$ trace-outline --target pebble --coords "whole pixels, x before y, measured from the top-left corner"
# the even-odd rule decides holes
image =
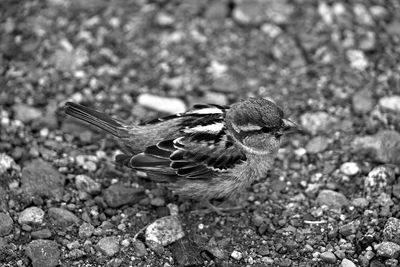
[[[183,231],[181,223],[178,216],[174,216],[170,215],[172,216],[167,216],[160,218],[156,220],[147,227],[145,233],[145,240],[149,247],[151,247],[155,244],[160,244],[164,246],[168,245],[184,237],[185,235]]]
[[[353,95],[352,100],[352,105],[355,112],[359,114],[365,114],[369,112],[374,108],[375,104],[374,97],[373,99],[371,90],[365,89],[357,92]]]
[[[48,214],[51,219],[53,220],[54,224],[61,226],[68,226],[74,224],[79,224],[80,220],[75,214],[67,210],[62,208],[53,207],[48,210]]]
[[[223,19],[227,17],[229,13],[228,3],[221,1],[213,1],[206,5],[207,7],[206,6],[205,18],[208,19],[215,19],[213,20],[219,19]]]
[[[400,252],[400,245],[397,244],[393,242],[387,241],[375,245],[375,250],[377,251],[377,255],[380,256],[390,258],[396,258],[399,256]]]
[[[138,104],[150,109],[165,113],[170,114],[180,113],[186,111],[187,108],[185,104],[181,99],[175,98],[170,98],[164,97],[148,94],[142,94],[138,96],[137,100]]]
[[[356,198],[352,200],[351,203],[353,206],[361,208],[365,208],[368,207],[369,203],[368,199],[364,198]]]
[[[37,207],[31,207],[27,208],[20,213],[18,218],[18,222],[20,225],[27,224],[41,224],[43,221],[45,212],[41,209]]]
[[[333,127],[331,126],[337,122],[337,118],[325,112],[320,111],[318,112],[310,113],[306,113],[301,115],[300,120],[302,126],[309,131],[314,135],[319,132],[325,132],[329,129]]]
[[[389,96],[383,97],[379,99],[379,106],[384,109],[400,113],[400,95],[392,95],[394,96]]]
[[[327,252],[324,252],[320,254],[320,258],[325,262],[330,263],[335,263],[337,259],[334,253],[330,251],[325,251]]]
[[[13,106],[14,114],[15,112],[15,117],[16,119],[21,121],[24,123],[29,123],[29,122],[37,120],[43,117],[43,114],[41,110],[30,106],[25,104],[17,104]]]
[[[390,167],[385,165],[381,165],[374,168],[369,172],[367,177],[364,180],[364,186],[367,192],[369,193],[378,192],[382,192],[388,186],[393,184],[395,180],[395,175],[394,170]]]
[[[400,244],[400,219],[394,217],[390,217],[387,221],[384,227],[383,232],[383,239],[386,241],[390,241],[395,243]]]
[[[339,229],[340,233],[344,236],[346,237],[352,234],[355,234],[357,231],[360,225],[360,221],[353,221],[351,222],[341,226]]]
[[[342,261],[340,266],[343,267],[356,267],[356,264],[352,262],[352,261],[345,258],[342,260]]]
[[[13,158],[4,153],[0,153],[0,175],[6,172],[7,170],[12,169],[19,170],[19,167],[15,162]]]
[[[235,250],[231,253],[231,257],[234,259],[239,261],[240,260],[243,258],[243,254],[240,252]]]
[[[34,160],[22,169],[21,182],[21,188],[27,195],[32,196],[42,196],[57,200],[61,200],[63,195],[64,189],[64,183],[65,179],[63,175],[61,174],[49,163],[39,159]]]
[[[328,139],[324,137],[320,136],[316,136],[309,141],[306,146],[306,150],[310,153],[319,153],[324,151],[328,146]]]
[[[374,151],[378,160],[385,163],[400,164],[400,134],[393,130],[381,130],[375,135],[369,136],[357,137],[352,141],[352,146],[356,151],[361,150]]]
[[[114,184],[109,187],[103,191],[103,197],[108,206],[112,208],[116,208],[126,204],[135,203],[137,203],[143,198],[144,194],[144,189],[142,188],[135,188],[129,187],[123,184]]]
[[[316,202],[320,205],[326,205],[332,208],[340,208],[344,206],[347,206],[349,203],[348,199],[341,193],[330,190],[321,190],[316,200]]]
[[[13,227],[13,221],[11,217],[7,214],[2,212],[0,212],[0,237],[8,235],[12,231]]]
[[[137,257],[143,257],[147,255],[148,254],[144,243],[139,240],[133,240],[132,242],[132,246],[134,254]]]
[[[86,223],[86,222],[81,225],[80,224],[78,235],[79,233],[79,237],[84,238],[89,238],[93,234],[95,227],[89,223]]]
[[[43,229],[36,231],[31,232],[31,235],[32,239],[47,239],[51,237],[52,235],[51,231],[47,228],[46,228],[44,229]]]
[[[47,240],[38,239],[30,242],[27,246],[25,250],[26,256],[30,258],[33,267],[50,267],[57,266],[60,256],[60,251],[57,243],[53,241]]]
[[[77,175],[75,178],[75,182],[76,188],[80,191],[86,192],[90,194],[94,195],[99,193],[101,189],[101,184],[94,181],[93,179],[86,175]]]
[[[223,74],[225,75],[216,76],[214,79],[213,86],[213,90],[217,92],[226,93],[232,93],[236,92],[240,89],[239,84],[240,84],[236,77],[233,76],[228,74]]]
[[[165,206],[165,199],[161,197],[154,197],[156,198],[152,198],[150,202],[151,205],[159,207]]]
[[[98,250],[102,252],[104,254],[111,257],[112,256],[119,252],[120,248],[119,242],[117,237],[111,236],[109,237],[105,237],[99,240],[97,244],[97,246]]]
[[[342,173],[349,176],[353,176],[360,172],[360,168],[357,163],[353,162],[346,162],[341,165],[340,169]]]
[[[368,60],[363,51],[354,49],[351,49],[346,52],[347,58],[349,61],[352,68],[360,71],[364,71],[368,66],[369,64]]]

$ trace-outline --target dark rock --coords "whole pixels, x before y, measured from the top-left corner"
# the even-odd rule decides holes
[[[42,160],[34,160],[22,169],[21,185],[23,191],[30,196],[38,195],[40,196],[53,198],[57,200],[62,199],[64,188],[64,179],[63,175],[58,172],[52,165]]]
[[[340,227],[339,230],[342,235],[346,237],[352,234],[355,234],[357,231],[359,227],[360,223],[359,221],[354,221]]]
[[[132,188],[122,184],[114,184],[109,187],[105,190],[103,192],[103,196],[105,201],[109,207],[116,208],[126,204],[137,203],[144,197],[144,189],[142,188]]]
[[[80,220],[76,215],[66,209],[53,207],[48,210],[48,214],[51,219],[52,219],[53,223],[59,226],[68,226],[74,224],[79,224]]]
[[[60,251],[56,242],[47,240],[38,239],[33,241],[28,244],[25,250],[25,254],[31,259],[32,265],[34,267],[50,267],[58,265],[58,263],[60,256]]]
[[[51,237],[52,235],[51,231],[50,230],[46,228],[46,229],[39,230],[37,231],[31,232],[31,235],[32,239],[47,239]]]
[[[0,237],[8,235],[12,231],[13,227],[13,221],[11,217],[7,214],[2,212],[0,212]]]
[[[191,240],[187,238],[183,238],[171,244],[170,248],[172,253],[175,260],[179,266],[198,266],[202,265],[203,261],[200,254],[201,248],[197,246],[195,242],[189,241]]]

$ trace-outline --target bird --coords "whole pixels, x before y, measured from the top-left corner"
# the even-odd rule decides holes
[[[175,194],[186,197],[203,200],[227,198],[251,185],[256,179],[266,177],[267,173],[273,166],[274,159],[280,147],[282,136],[300,130],[299,126],[285,116],[281,108],[273,102],[261,97],[253,97],[235,103],[229,106],[225,106],[214,104],[196,104],[185,112],[169,115],[138,124],[129,125],[120,120],[108,115],[79,104],[71,102],[65,103],[65,110],[66,114],[93,125],[113,135],[124,153],[116,156],[115,161],[132,169],[146,173],[148,179],[163,184]]]

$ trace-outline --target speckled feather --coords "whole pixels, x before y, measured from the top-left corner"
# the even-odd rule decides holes
[[[265,176],[271,166],[280,144],[278,133],[282,127],[283,111],[272,102],[259,98],[252,98],[227,107],[204,104],[196,105],[184,113],[176,114],[150,121],[140,125],[127,125],[102,113],[98,112],[77,104],[68,102],[65,110],[67,114],[92,124],[116,136],[118,141],[126,154],[116,156],[116,161],[134,169],[146,172],[149,178],[157,182],[164,182],[175,193],[195,198],[218,198],[226,196],[251,184],[254,179]]]

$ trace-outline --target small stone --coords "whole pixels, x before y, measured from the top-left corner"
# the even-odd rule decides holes
[[[21,212],[18,219],[18,223],[21,225],[26,224],[41,224],[43,221],[44,215],[44,211],[41,209],[37,207],[29,207]]]
[[[89,223],[84,222],[79,228],[79,237],[84,238],[89,238],[93,233],[95,228],[94,227],[94,226]]]
[[[310,153],[319,153],[324,151],[328,146],[328,139],[324,137],[320,136],[316,136],[310,140],[306,146],[306,150]]]
[[[392,95],[394,96],[389,96],[383,97],[380,99],[379,100],[379,105],[384,109],[399,113],[400,113],[400,95]]]
[[[349,260],[345,258],[344,258],[341,263],[341,266],[339,267],[356,267],[356,264]]]
[[[4,153],[0,153],[0,175],[6,172],[7,170],[12,169],[19,170],[19,167],[15,162],[13,158]]]
[[[356,198],[352,200],[351,203],[353,206],[361,208],[365,208],[368,207],[369,203],[368,199],[364,198]]]
[[[396,258],[399,256],[400,252],[400,245],[397,244],[392,242],[384,242],[377,244],[375,247],[376,250],[378,255],[383,257],[392,258]]]
[[[358,91],[356,94],[353,95],[352,100],[352,105],[355,112],[359,114],[365,114],[369,112],[374,108],[375,104],[374,97],[373,99],[371,90],[367,90],[366,89]]]
[[[343,206],[347,206],[349,203],[348,199],[341,193],[330,190],[322,190],[319,194],[316,200],[316,202],[320,205],[326,205],[332,208],[340,208]]]
[[[360,223],[359,221],[354,221],[352,222],[351,222],[342,226],[341,226],[339,230],[342,235],[346,237],[352,234],[355,234],[357,231],[359,227]]]
[[[101,189],[101,184],[98,183],[93,180],[93,179],[86,175],[77,175],[75,178],[75,184],[77,189],[81,191],[86,192],[90,194],[94,195],[99,193]]]
[[[51,237],[52,235],[51,231],[47,228],[44,229],[32,232],[31,231],[31,235],[32,239],[47,239]]]
[[[175,22],[175,21],[174,17],[167,13],[163,12],[159,12],[155,17],[155,21],[157,25],[165,27],[173,25]]]
[[[214,91],[218,92],[227,93],[231,93],[236,92],[240,89],[239,86],[240,82],[237,79],[237,77],[228,74],[224,74],[224,75],[217,76],[214,78],[213,89]]]
[[[151,198],[150,204],[154,206],[159,207],[165,206],[165,199],[161,197],[156,197],[152,199]]]
[[[236,260],[238,261],[242,259],[243,257],[242,253],[238,251],[234,250],[231,254],[231,257]]]
[[[79,219],[76,215],[66,209],[53,207],[48,210],[48,214],[55,224],[61,226],[68,226],[74,224],[79,224],[80,220]]]
[[[11,217],[7,214],[2,212],[0,212],[0,237],[8,235],[12,231],[13,227],[13,221]]]
[[[22,169],[21,179],[22,189],[27,195],[31,196],[35,196],[48,197],[52,199],[61,200],[64,190],[64,182],[65,180],[62,174],[61,174],[50,164],[42,160],[34,160]]]
[[[151,109],[161,112],[165,113],[170,114],[180,113],[186,111],[186,106],[184,102],[180,99],[176,98],[170,98],[147,94],[142,94],[138,96],[137,100],[138,104],[148,108]]]
[[[172,215],[157,219],[146,228],[145,237],[146,242],[150,248],[149,242],[152,246],[155,243],[160,244],[164,246],[168,245],[180,239],[185,235],[183,231],[181,223],[178,216],[172,216]]]
[[[112,256],[119,252],[120,248],[119,242],[117,237],[111,236],[109,237],[105,237],[99,240],[98,244],[97,242],[97,247],[99,251],[100,251],[104,254],[111,257]]]
[[[341,165],[340,169],[342,173],[349,176],[353,176],[360,172],[360,169],[357,163],[353,162],[346,162]]]
[[[67,244],[66,245],[69,250],[71,250],[79,248],[81,246],[78,240],[74,240],[76,241],[73,241]]]
[[[365,55],[363,51],[354,49],[349,49],[346,54],[352,68],[357,69],[355,70],[363,71],[367,68],[369,64],[368,60]]]
[[[30,242],[27,246],[25,250],[26,256],[30,258],[33,267],[50,267],[57,266],[60,256],[60,251],[57,243],[53,241],[47,240],[38,239]]]
[[[383,232],[383,237],[385,241],[390,241],[399,244],[400,242],[400,219],[392,217],[388,219],[384,227]]]
[[[148,254],[145,246],[144,243],[139,240],[135,240],[132,242],[132,246],[134,254],[137,257],[143,257],[147,255]]]
[[[320,258],[325,262],[330,263],[334,263],[338,260],[337,259],[333,252],[329,251],[325,251],[327,252],[324,252],[320,254]]]
[[[43,115],[41,110],[38,109],[25,104],[18,104],[13,107],[15,113],[15,117],[16,119],[21,121],[24,123],[28,123],[32,121],[40,119]]]
[[[108,206],[112,208],[116,208],[126,204],[134,203],[138,203],[144,196],[144,189],[142,188],[137,188],[127,187],[126,185],[120,184],[114,184],[109,187],[105,190],[103,191],[103,195],[104,199]]]
[[[395,175],[394,170],[390,167],[385,165],[381,165],[381,166],[376,167],[370,171],[364,181],[364,186],[367,192],[369,193],[378,192],[382,192],[385,188],[393,183],[395,179]]]
[[[226,2],[222,1],[213,1],[208,4],[206,8],[205,17],[207,19],[215,19],[213,20],[219,19],[223,19],[227,17],[229,13],[228,5]]]
[[[337,118],[325,112],[319,111],[321,112],[307,113],[303,114],[300,118],[301,124],[304,128],[311,132],[314,135],[319,132],[327,132],[336,122],[337,124]]]

